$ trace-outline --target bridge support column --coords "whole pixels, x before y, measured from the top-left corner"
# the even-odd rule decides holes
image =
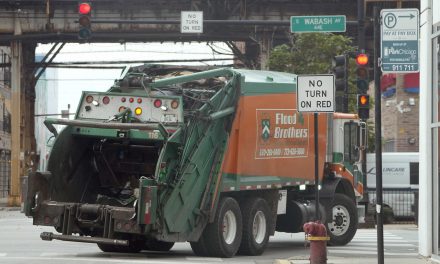
[[[11,43],[11,180],[8,204],[10,206],[16,206],[20,205],[20,178],[22,167],[22,162],[24,159],[24,153],[21,155],[22,143],[22,119],[21,104],[22,92],[21,71],[23,62],[22,57],[22,45],[20,41],[15,41]]]
[[[33,79],[34,77],[32,73],[35,59],[35,44],[27,45],[22,44],[21,41],[12,41],[11,44],[11,161],[10,190],[8,200],[8,206],[20,206],[21,202],[21,177],[27,174],[28,170],[36,165],[35,158],[35,150],[36,150],[34,118],[35,86]],[[21,35],[21,31],[20,18],[15,17],[15,35]]]
[[[260,65],[260,69],[263,70],[267,70],[269,69],[268,64],[271,51],[273,47],[273,43],[272,36],[273,32],[269,31],[264,31],[261,37],[260,38]]]

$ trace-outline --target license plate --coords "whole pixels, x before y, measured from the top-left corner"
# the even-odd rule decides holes
[[[168,123],[173,123],[177,122],[177,120],[176,115],[172,114],[165,114],[167,115],[163,115],[162,118],[161,122]]]

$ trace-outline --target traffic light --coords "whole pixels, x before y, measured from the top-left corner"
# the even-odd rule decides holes
[[[82,40],[86,40],[91,38],[91,33],[92,35],[91,28],[91,10],[92,12],[91,3],[88,1],[80,1],[78,6],[79,20],[78,19],[79,25],[78,38]]]
[[[359,94],[366,94],[368,90],[369,86],[369,82],[368,65],[369,59],[367,54],[363,53],[357,53],[355,58],[357,66],[356,72],[357,80],[356,78],[357,92]]]
[[[359,94],[358,93],[357,98],[358,115],[360,119],[365,120],[369,118],[369,99],[369,95],[365,94]]]
[[[347,67],[348,62],[347,57],[346,55],[338,55],[333,57],[332,64],[332,71],[335,76],[335,88],[336,92],[347,92],[348,90],[348,71]]]
[[[332,71],[335,76],[335,89],[336,95],[335,99],[337,103],[335,111],[340,112],[348,112],[348,95],[347,97],[348,89],[348,58],[345,54],[343,55],[338,55],[333,57],[332,64]]]

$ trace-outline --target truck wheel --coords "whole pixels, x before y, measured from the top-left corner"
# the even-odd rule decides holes
[[[269,231],[272,224],[272,218],[270,213],[270,209],[266,201],[261,198],[256,199],[248,199],[243,207],[243,230],[242,241],[239,249],[239,253],[243,255],[251,255],[249,256],[261,255],[264,251],[268,243],[269,237]]]
[[[144,247],[145,250],[156,251],[161,251],[163,252],[168,251],[174,246],[174,242],[170,242],[160,241],[154,238],[151,238],[147,240]]]
[[[145,245],[145,241],[138,240],[134,240],[129,242],[129,246],[121,246],[106,244],[97,243],[97,246],[104,252],[124,253],[137,253],[141,251],[144,247]]]
[[[239,206],[236,200],[230,197],[226,197],[220,201],[217,210],[213,223],[208,224],[204,232],[204,240],[208,243],[205,243],[210,256],[217,257],[233,257],[237,252],[241,243],[242,233],[242,217]]]
[[[343,194],[336,193],[331,207],[328,213],[328,220],[326,224],[327,232],[330,238],[329,245],[345,245],[351,241],[357,231],[358,219],[356,206],[352,199],[347,196]]]
[[[206,246],[206,243],[204,239],[204,236],[202,235],[197,242],[190,242],[191,247],[195,255],[205,257],[210,255]]]

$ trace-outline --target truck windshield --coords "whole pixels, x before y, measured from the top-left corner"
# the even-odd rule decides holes
[[[360,137],[359,132],[359,127],[358,123],[351,121],[350,122],[346,122],[344,125],[344,161],[352,163],[358,161],[359,159],[359,141]]]

